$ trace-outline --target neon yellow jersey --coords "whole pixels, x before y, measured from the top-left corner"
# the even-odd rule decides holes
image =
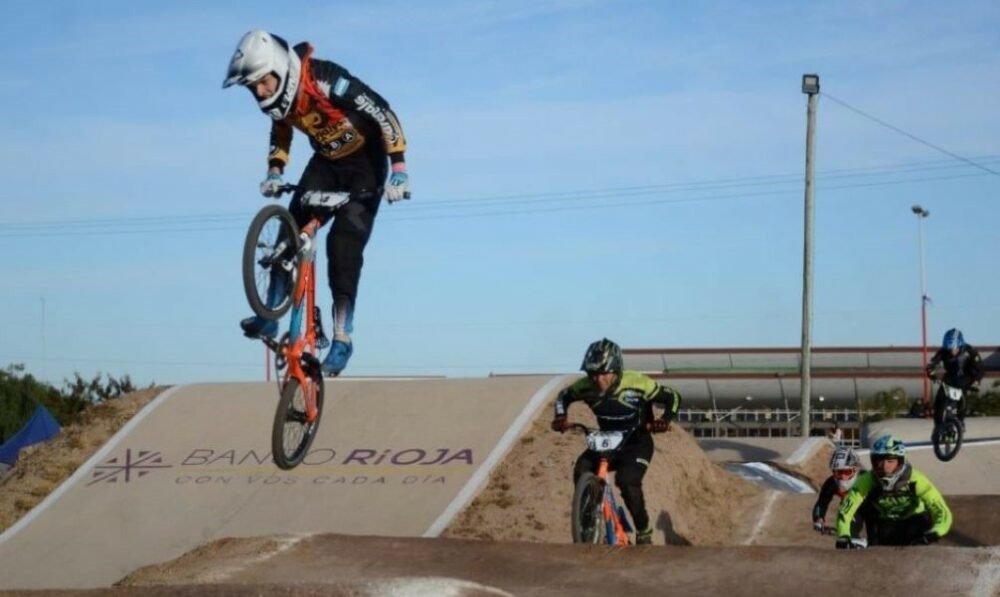
[[[647,375],[637,371],[625,370],[621,374],[613,387],[601,394],[587,376],[580,379],[559,394],[554,404],[556,417],[565,417],[570,404],[577,401],[584,401],[595,414],[602,430],[623,430],[644,429],[644,424],[650,421],[653,416],[651,405],[655,403],[661,405],[664,409],[663,418],[669,421],[673,420],[679,409],[681,402],[681,394],[672,388],[661,385]]]
[[[879,520],[900,521],[928,512],[933,522],[932,531],[942,538],[949,530],[952,524],[952,515],[942,495],[930,480],[920,471],[906,464],[909,470],[897,484],[897,489],[891,492],[885,492],[878,485],[878,481],[870,470],[861,473],[854,485],[842,501],[837,516],[837,536],[851,536],[851,522],[864,501],[870,499],[876,516]]]

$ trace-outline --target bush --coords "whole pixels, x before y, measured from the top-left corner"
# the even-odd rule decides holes
[[[867,412],[874,412],[874,414],[866,415],[866,420],[876,421],[909,415],[913,402],[908,398],[904,389],[900,387],[896,387],[889,390],[877,392],[873,397],[862,400],[862,409]]]
[[[985,389],[977,393],[970,393],[968,396],[967,412],[969,415],[988,416],[1000,416],[1000,381],[995,381],[990,389]]]
[[[76,372],[72,381],[64,380],[64,388],[60,390],[46,383],[37,380],[25,371],[25,367],[20,364],[13,364],[0,371],[0,445],[20,429],[33,413],[38,404],[42,404],[63,427],[79,422],[83,414],[89,406],[119,397],[137,389],[127,375],[118,380],[99,373],[93,380],[86,381]]]

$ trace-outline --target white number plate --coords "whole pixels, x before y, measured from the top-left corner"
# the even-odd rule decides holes
[[[953,401],[957,401],[961,399],[963,393],[961,389],[953,387],[948,385],[944,385],[946,395],[949,399]]]
[[[619,431],[595,431],[588,434],[587,439],[588,447],[591,451],[600,452],[612,451],[618,448],[624,438],[624,433]]]

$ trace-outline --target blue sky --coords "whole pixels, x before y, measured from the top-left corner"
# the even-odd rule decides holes
[[[366,256],[356,315],[355,356],[347,372],[357,375],[447,374],[574,371],[588,342],[605,335],[628,347],[796,346],[800,339],[806,96],[799,91],[802,73],[819,73],[816,168],[814,346],[914,344],[920,341],[916,202],[931,211],[926,227],[930,341],[955,325],[976,345],[1000,344],[1000,284],[993,265],[1000,250],[1000,177],[941,153],[843,107],[836,99],[948,151],[1000,172],[1000,6],[995,2],[724,2],[685,3],[578,0],[373,2],[52,2],[19,6],[0,22],[4,117],[0,122],[1,251],[6,257],[0,302],[0,363],[24,363],[32,373],[57,384],[74,373],[129,375],[139,384],[261,379],[263,347],[242,337],[236,323],[248,313],[240,279],[240,253],[247,223],[265,201],[256,190],[264,171],[269,123],[244,90],[220,90],[227,62],[241,34],[254,27],[315,44],[316,55],[344,65],[389,100],[406,129],[413,201],[382,208]],[[288,177],[295,179],[311,153],[303,136],[295,137]],[[329,295],[324,278],[319,296],[328,317]]]

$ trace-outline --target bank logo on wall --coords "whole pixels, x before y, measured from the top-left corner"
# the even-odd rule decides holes
[[[116,456],[95,467],[87,486],[103,483],[128,483],[139,479],[159,469],[172,469],[173,480],[177,485],[236,484],[290,485],[310,483],[316,485],[342,486],[381,485],[399,484],[408,486],[445,484],[449,473],[463,474],[474,469],[476,460],[473,448],[357,448],[337,450],[330,448],[312,449],[303,460],[302,466],[293,473],[275,471],[270,451],[251,449],[219,449],[195,447],[180,459],[171,458],[172,465],[165,462],[161,451],[126,449],[124,455]]]
[[[124,457],[114,457],[95,467],[91,481],[87,484],[88,486],[100,483],[126,483],[144,476],[158,469],[171,468],[170,464],[164,464],[161,453],[157,451],[127,449]]]

